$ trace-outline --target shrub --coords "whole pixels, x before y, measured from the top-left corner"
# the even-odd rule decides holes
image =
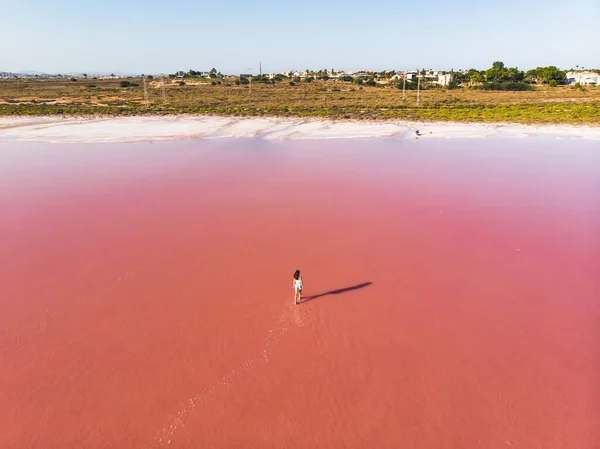
[[[216,81],[212,81],[211,84],[212,86],[216,86],[217,85]]]
[[[295,77],[291,80],[296,83],[297,83],[301,82],[301,78],[299,77]]]
[[[289,85],[291,86],[295,86],[295,82],[294,81],[290,81]]]
[[[359,78],[357,78],[352,80],[352,84],[358,85],[362,85],[363,84],[363,80]]]
[[[93,84],[86,84],[85,87],[88,88],[96,88],[97,86]]]
[[[306,77],[304,81],[305,82],[309,83],[313,81],[315,79],[312,77]]]
[[[124,88],[131,87],[135,87],[139,86],[139,84],[132,82],[123,80],[123,81],[120,82],[120,87]]]
[[[147,79],[152,80],[153,78],[153,76],[152,75],[148,75],[147,78]]]
[[[75,82],[78,80],[75,78],[70,78],[70,81]]]
[[[184,86],[187,84],[183,81],[181,81],[177,84],[179,84],[179,86]]]
[[[405,85],[405,89],[408,90],[416,90],[417,88],[417,82],[407,81]],[[399,83],[395,85],[399,90],[403,90],[404,86],[404,83],[402,82]]]
[[[240,85],[240,81],[239,80],[235,80],[235,85]]]
[[[365,85],[373,87],[377,85],[377,83],[372,79],[368,79],[370,80],[366,81]]]
[[[529,91],[533,90],[531,86],[527,84],[519,82],[489,82],[484,84],[482,87],[483,90],[490,90],[511,91]]]
[[[348,75],[346,75],[341,77],[340,76],[340,80],[344,81],[345,82],[351,82],[353,81],[353,77]]]
[[[556,80],[552,79],[553,80],[550,80],[548,84],[549,84],[550,87],[557,87],[558,84]]]
[[[242,77],[239,80],[240,84],[245,84],[243,85],[249,84],[249,82],[248,78]]]

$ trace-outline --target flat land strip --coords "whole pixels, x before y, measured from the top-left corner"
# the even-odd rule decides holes
[[[171,80],[165,86],[166,104],[163,99],[163,88],[158,80],[147,80],[148,102],[144,99],[143,79],[127,79],[140,86],[122,88],[119,80],[81,80],[47,79],[43,80],[0,80],[0,116],[41,115],[97,116],[180,114],[203,114],[237,116],[316,117],[338,119],[382,120],[389,119],[431,121],[534,123],[539,124],[577,124],[600,125],[600,87],[593,86],[577,89],[570,86],[548,87],[542,86],[528,92],[486,91],[468,88],[451,89],[437,88],[420,91],[420,106],[416,106],[418,92],[408,89],[404,100],[402,90],[390,85],[379,87],[359,86],[341,81],[324,81],[302,82],[292,86],[288,83],[240,85],[226,80],[216,86],[206,82],[186,81],[186,85],[179,85],[179,81]]]

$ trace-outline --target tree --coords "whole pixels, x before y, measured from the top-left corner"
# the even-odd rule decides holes
[[[469,69],[466,75],[470,82],[473,83],[480,83],[484,81],[485,79],[483,74],[479,71],[475,69]]]
[[[562,82],[566,80],[566,72],[560,70],[554,66],[550,66],[546,67],[538,67],[536,70],[537,75],[539,80],[544,83],[548,83],[552,80],[557,82]]]
[[[536,69],[532,69],[525,72],[524,77],[524,81],[528,83],[536,83],[538,78]]]
[[[456,83],[457,85],[467,81],[468,77],[464,74],[461,72],[455,72],[451,71],[450,73],[452,74],[453,80],[452,82]]]
[[[209,77],[212,78],[216,78],[217,76],[217,70],[214,68],[212,68],[209,73]]]
[[[550,87],[557,87],[558,84],[556,80],[552,79],[553,80],[550,80],[548,84],[549,84]]]
[[[504,82],[509,81],[518,82],[522,81],[524,77],[524,73],[517,68],[506,68],[501,61],[497,61],[493,63],[492,68],[488,69],[485,73],[485,79],[489,82]]]

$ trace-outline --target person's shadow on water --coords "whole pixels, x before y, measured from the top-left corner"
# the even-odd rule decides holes
[[[330,295],[336,295],[364,288],[370,286],[373,282],[366,282],[348,287],[330,291],[315,295],[308,296],[303,298],[299,303],[303,303],[319,298]]]

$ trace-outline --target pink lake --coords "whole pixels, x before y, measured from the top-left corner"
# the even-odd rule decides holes
[[[391,139],[278,141],[255,139],[198,140],[110,144],[53,144],[0,141],[0,447],[5,448],[389,448],[499,448],[600,449],[600,151],[596,141],[533,138],[494,140],[408,140]],[[305,282],[305,301],[293,305],[292,273],[300,268]]]

